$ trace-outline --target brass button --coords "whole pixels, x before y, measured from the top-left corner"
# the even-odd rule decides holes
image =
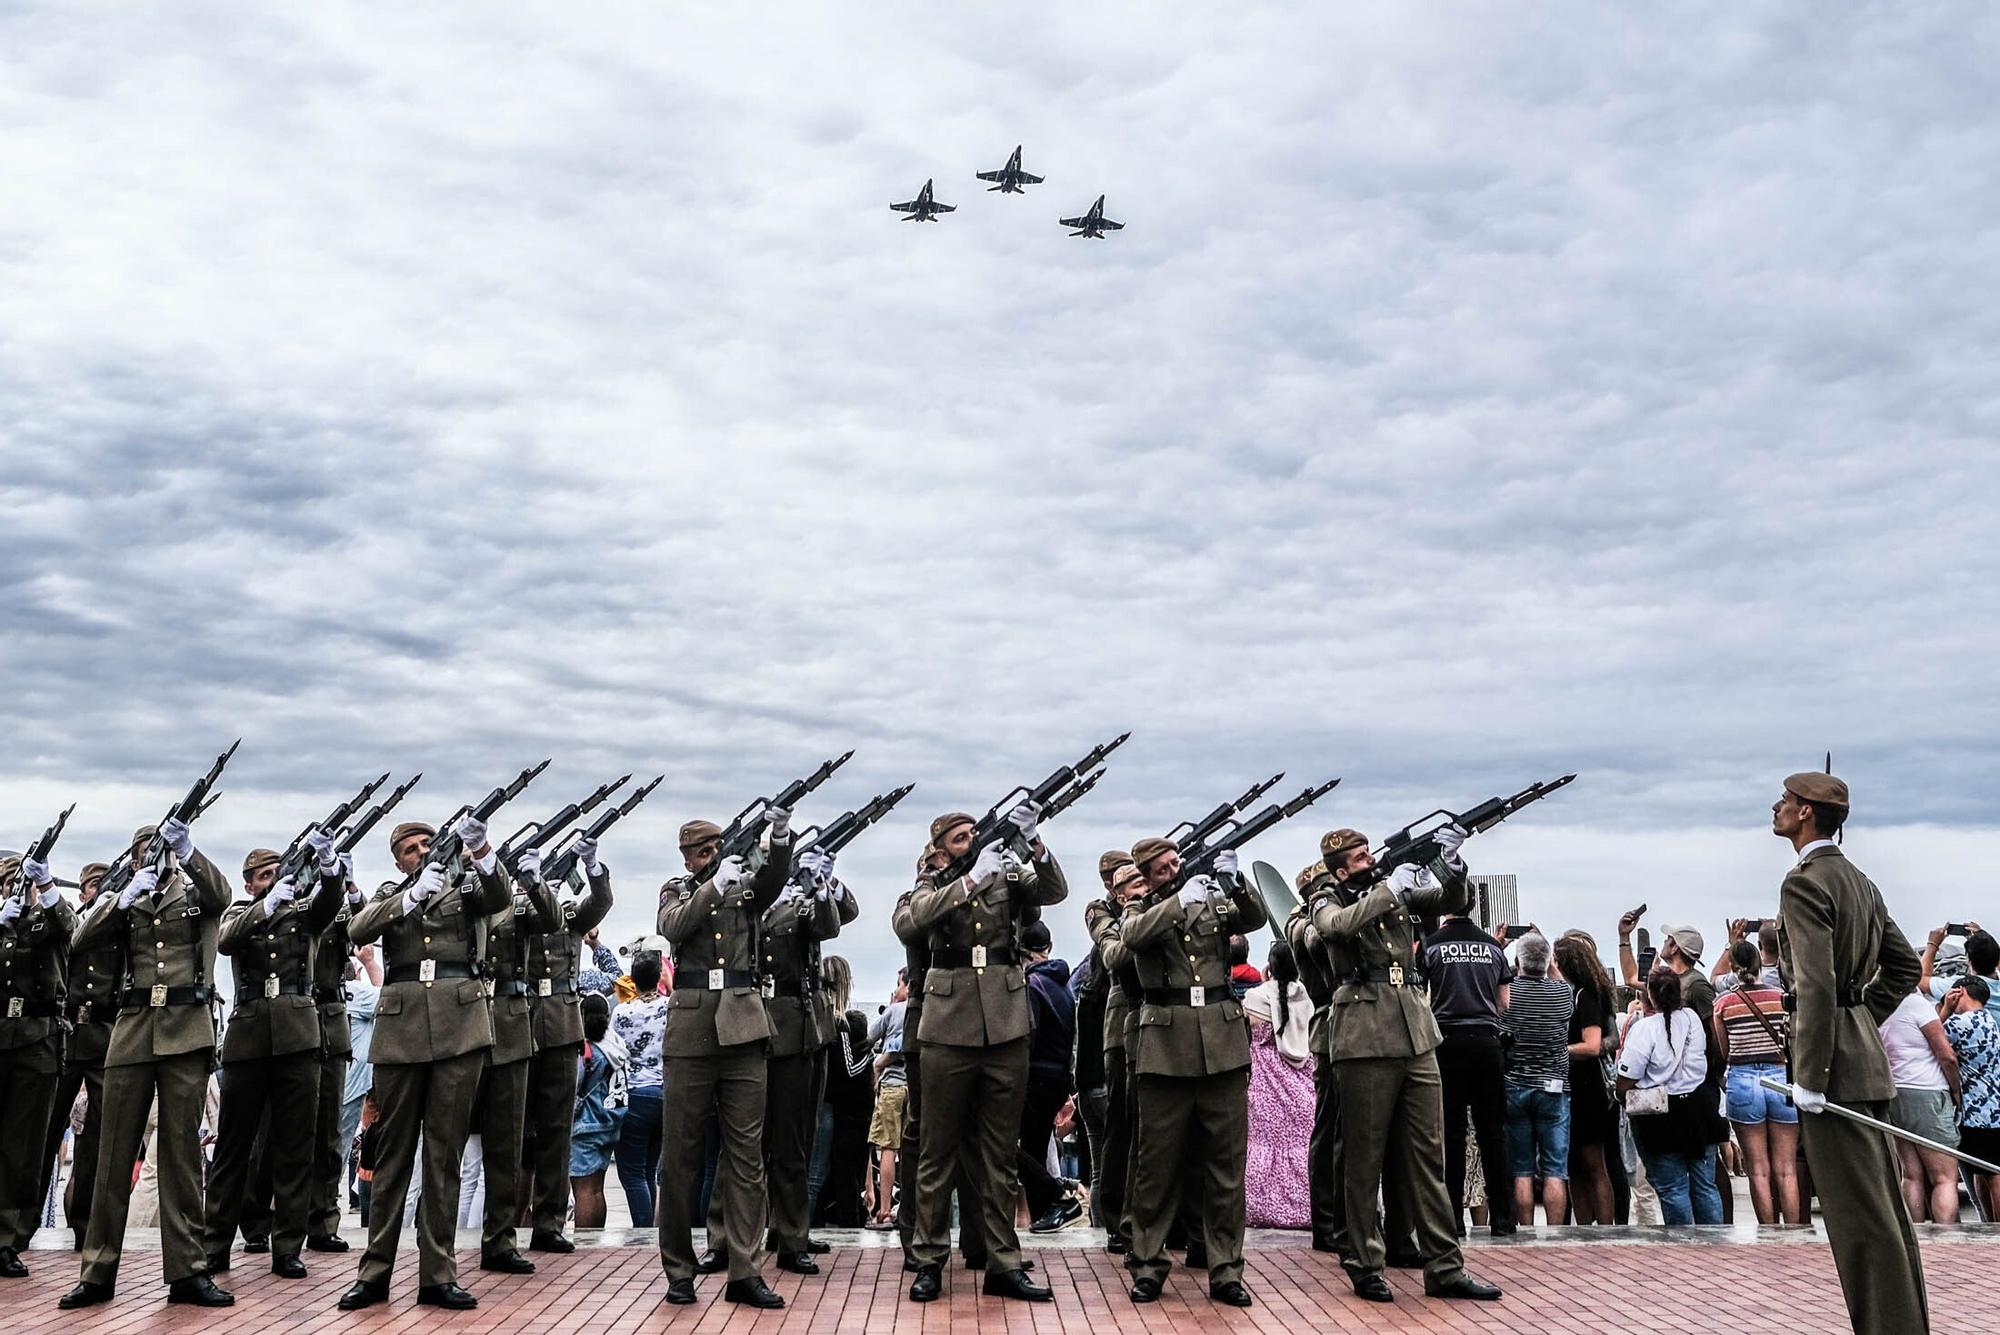
[[[274,960],[278,958],[278,954],[274,951],[269,953],[269,958]]]
[[[428,989],[434,988],[434,982],[426,981],[423,985]]]
[[[720,932],[716,932],[713,937],[717,940],[723,939],[723,934]]]
[[[423,944],[428,945],[432,943],[432,936],[426,935],[423,939]]]
[[[164,949],[164,942],[160,941],[156,941],[155,945],[155,949]]]

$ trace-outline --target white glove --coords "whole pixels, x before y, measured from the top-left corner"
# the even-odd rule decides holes
[[[11,924],[21,916],[24,908],[23,902],[19,897],[8,895],[0,905],[0,925],[6,925]]]
[[[488,841],[488,828],[486,822],[468,812],[459,819],[455,827],[455,832],[461,841],[467,853],[471,854],[486,846]]]
[[[603,868],[597,857],[598,845],[597,840],[581,836],[572,847],[587,876],[595,877],[601,874]]]
[[[323,873],[332,874],[338,867],[337,856],[334,851],[335,835],[326,831],[316,829],[306,837],[306,845],[315,855],[318,865]]]
[[[1791,1095],[1794,1103],[1799,1111],[1810,1113],[1823,1113],[1827,1106],[1827,1097],[1825,1093],[1811,1090],[1794,1083],[1791,1089]]]
[[[39,897],[38,902],[46,909],[52,909],[62,901],[62,896],[59,888],[51,884]]]
[[[784,807],[771,806],[766,809],[766,817],[770,836],[773,841],[783,838],[788,832],[792,813]]]
[[[742,857],[732,856],[722,860],[718,865],[713,882],[720,893],[727,897],[744,887],[749,879],[748,869]]]
[[[969,878],[974,886],[982,889],[1007,871],[1008,859],[999,845],[988,845],[979,855],[969,874]]]
[[[353,883],[350,872],[348,872],[347,901],[351,909],[359,909],[366,901],[365,893],[358,884]]]
[[[403,904],[405,913],[416,912],[431,897],[441,891],[445,884],[445,869],[438,864],[432,863],[425,866],[410,889],[405,892]]]
[[[267,893],[265,897],[267,917],[274,915],[279,908],[294,901],[298,890],[292,878],[287,877],[277,881]]]
[[[516,859],[516,870],[521,878],[528,881],[537,881],[541,880],[542,857],[539,849],[530,848],[523,851]]]
[[[21,863],[20,871],[24,879],[39,890],[50,885],[54,878],[45,864],[30,857],[24,857]]]
[[[1466,830],[1454,823],[1449,823],[1433,831],[1433,837],[1445,861],[1457,862],[1460,849],[1470,835]]]
[[[1240,865],[1238,853],[1232,849],[1226,849],[1217,853],[1213,863],[1214,872],[1221,877],[1233,877],[1237,875]]]
[[[137,872],[118,897],[117,905],[121,910],[130,908],[140,897],[151,895],[157,892],[159,881],[159,874],[149,866]]]
[[[1424,869],[1414,864],[1406,863],[1396,868],[1389,877],[1387,884],[1392,895],[1400,902],[1409,894],[1424,887],[1428,880]]]
[[[158,833],[180,861],[184,863],[190,859],[194,851],[190,828],[187,824],[175,818],[169,818],[160,825]]]
[[[799,858],[799,867],[803,877],[813,883],[817,889],[824,890],[826,881],[831,877],[834,864],[834,856],[818,849],[812,849]]]
[[[1198,907],[1207,901],[1209,889],[1207,878],[1195,877],[1184,886],[1179,895],[1179,900],[1186,910]]]
[[[1009,812],[1007,818],[1019,831],[1024,841],[1031,843],[1037,838],[1040,810],[1033,802],[1023,802]]]
[[[343,852],[339,854],[337,859],[338,867],[338,873],[344,881],[353,882],[353,866],[351,854]],[[359,887],[355,886],[355,892],[359,895]]]

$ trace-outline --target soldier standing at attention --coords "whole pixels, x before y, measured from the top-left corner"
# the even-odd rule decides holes
[[[1322,857],[1331,874],[1312,899],[1312,925],[1326,946],[1335,982],[1329,1025],[1339,1099],[1347,1229],[1355,1259],[1346,1264],[1356,1294],[1373,1302],[1393,1302],[1393,1294],[1381,1272],[1388,1256],[1375,1203],[1388,1157],[1400,1161],[1402,1172],[1388,1176],[1391,1191],[1406,1196],[1401,1213],[1413,1221],[1424,1264],[1426,1296],[1494,1300],[1502,1293],[1465,1272],[1442,1175],[1442,1084],[1434,1052],[1442,1038],[1416,967],[1419,917],[1466,911],[1471,887],[1457,852],[1467,833],[1451,824],[1433,834],[1441,853],[1431,872],[1409,864],[1384,877],[1373,877],[1374,859],[1365,836],[1349,828],[1331,831],[1321,839]]]
[[[318,1009],[310,995],[314,943],[341,907],[346,879],[329,834],[316,831],[307,839],[320,869],[310,899],[301,904],[292,878],[278,879],[281,856],[271,849],[254,849],[242,864],[247,901],[232,905],[224,915],[217,949],[233,961],[234,1005],[223,1037],[220,1108],[214,1156],[208,1181],[205,1248],[211,1275],[231,1269],[230,1253],[250,1178],[252,1148],[268,1115],[263,1154],[272,1174],[274,1203],[270,1270],[283,1279],[305,1278],[308,1272],[299,1255],[305,1241],[318,1092],[321,1038]]]
[[[68,1217],[74,1236],[74,1249],[81,1252],[88,1222],[103,1116],[104,1062],[118,1008],[117,996],[123,969],[121,943],[107,935],[88,951],[74,946],[74,933],[82,930],[85,917],[110,907],[110,901],[98,902],[98,891],[110,865],[93,861],[79,871],[80,903],[69,956],[65,1013],[69,1031],[64,1041],[62,1072],[51,1107],[41,1163],[37,1202],[48,1197],[59,1150],[79,1088],[87,1092],[85,1120],[72,1146]]]
[[[1095,1200],[1107,1234],[1107,1251],[1121,1255],[1130,1251],[1130,1225],[1125,1210],[1131,1163],[1133,1090],[1127,1060],[1127,1031],[1138,1004],[1124,985],[1129,957],[1122,949],[1121,933],[1123,908],[1144,889],[1142,879],[1125,850],[1112,850],[1101,855],[1098,869],[1107,895],[1085,907],[1085,922],[1099,965],[1107,975],[1108,989],[1102,1031],[1106,1085],[1105,1132],[1101,1163],[1096,1166]]]
[[[315,939],[312,963],[312,998],[318,1012],[320,1030],[319,1079],[308,1198],[306,1250],[324,1253],[344,1253],[350,1246],[339,1232],[344,1215],[345,1183],[343,1179],[342,1111],[353,1047],[347,1006],[353,951],[348,924],[367,901],[352,877],[351,862],[341,855],[342,896],[333,917]]]
[[[1824,1112],[1830,1099],[1884,1121],[1890,1120],[1895,1089],[1878,1027],[1915,988],[1922,972],[1918,958],[1888,913],[1878,889],[1833,842],[1850,812],[1849,788],[1829,773],[1802,772],[1787,777],[1773,811],[1772,833],[1791,841],[1799,859],[1781,885],[1779,908],[1779,968],[1793,1006],[1791,1041],[1794,1100],[1802,1114],[1799,1130],[1856,1335],[1896,1335],[1929,1331],[1927,1295],[1918,1249],[1900,1190],[1896,1152],[1884,1133]]]
[[[569,1164],[583,1028],[577,985],[583,939],[606,918],[614,903],[608,871],[598,860],[596,840],[578,839],[573,848],[587,889],[583,898],[559,903],[559,918],[550,929],[528,935],[527,976],[536,1050],[529,1073],[527,1173],[532,1224],[530,1250],[558,1253],[572,1252],[575,1245],[564,1234],[570,1198]]]
[[[1170,1266],[1165,1247],[1186,1175],[1197,1172],[1199,1208],[1189,1226],[1201,1234],[1212,1300],[1243,1308],[1254,1301],[1243,1282],[1244,1176],[1248,1137],[1247,1088],[1251,1058],[1248,1024],[1229,987],[1229,938],[1264,926],[1268,915],[1258,894],[1238,875],[1235,851],[1223,850],[1215,858],[1215,875],[1192,876],[1177,894],[1164,893],[1181,873],[1181,859],[1173,841],[1152,836],[1135,845],[1131,854],[1148,893],[1123,911],[1122,938],[1143,986],[1136,1038],[1137,1115],[1131,1212],[1134,1302],[1156,1302]]]
[[[419,1138],[424,1152],[422,1193],[416,1216],[419,1246],[419,1303],[454,1309],[472,1309],[478,1300],[457,1284],[454,1246],[463,1150],[471,1128],[474,1097],[495,1036],[482,976],[489,918],[511,909],[511,891],[482,821],[467,812],[454,830],[470,861],[450,868],[426,861],[436,829],[422,822],[401,823],[391,832],[390,849],[399,873],[417,876],[408,889],[391,880],[348,923],[349,938],[358,946],[382,940],[386,964],[369,1051],[380,1118],[375,1125],[377,1159],[371,1192],[368,1244],[359,1263],[357,1280],[338,1301],[342,1310],[358,1310],[387,1300]]]
[[[38,1159],[62,1067],[62,1014],[76,915],[63,898],[48,868],[33,858],[0,858],[0,1072],[0,1207],[0,1278],[24,1278],[28,1273],[18,1254],[28,1246],[43,1197],[43,1174]]]
[[[770,1025],[758,992],[759,926],[787,882],[791,865],[790,812],[770,806],[761,866],[753,873],[741,857],[720,857],[722,829],[708,820],[689,821],[680,831],[679,842],[687,873],[663,885],[656,928],[674,949],[674,989],[662,1046],[664,1065],[658,1240],[670,1304],[685,1305],[695,1302],[692,1228],[709,1112],[715,1110],[722,1142],[713,1195],[721,1200],[729,1278],[723,1295],[729,1301],[765,1309],[785,1306],[761,1276],[767,1193],[762,1154]]]
[[[923,1048],[920,1145],[916,1179],[913,1301],[928,1302],[940,1296],[942,1268],[950,1254],[949,1207],[955,1164],[963,1166],[973,1187],[985,1239],[984,1294],[1047,1302],[1052,1291],[1033,1282],[1024,1267],[1014,1223],[1017,1180],[1015,1157],[1027,1080],[1029,1009],[1018,936],[1025,912],[1066,898],[1067,881],[1037,834],[1039,812],[1026,802],[1007,816],[1031,850],[1032,864],[1022,868],[999,842],[982,849],[967,875],[941,884],[935,872],[926,871],[896,910],[893,927],[903,942],[928,941],[929,956],[918,1036]],[[930,843],[951,863],[971,854],[976,820],[956,811],[933,820]]]
[[[1301,900],[1284,927],[1314,1009],[1309,1021],[1308,1044],[1315,1066],[1315,1108],[1309,1144],[1308,1177],[1314,1250],[1336,1253],[1346,1261],[1353,1257],[1346,1224],[1337,1085],[1332,1059],[1330,1006],[1334,991],[1333,965],[1325,943],[1312,924],[1311,903],[1317,886],[1328,878],[1325,862],[1318,860],[1299,871],[1294,881]]]
[[[71,949],[86,952],[106,939],[123,940],[125,994],[107,1051],[103,1131],[80,1281],[58,1304],[66,1310],[106,1302],[114,1296],[133,1183],[149,1113],[157,1099],[156,1165],[163,1272],[169,1284],[168,1302],[212,1306],[230,1306],[235,1299],[208,1278],[202,1241],[203,1165],[199,1138],[216,1041],[214,973],[220,919],[232,895],[224,873],[194,847],[188,825],[174,819],[135,831],[130,858],[139,863],[156,834],[171,852],[164,877],[149,865],[138,870],[106,911],[86,916]]]

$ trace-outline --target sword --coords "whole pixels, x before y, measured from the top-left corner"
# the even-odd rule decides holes
[[[1945,1154],[1986,1174],[2000,1176],[2000,1166],[1989,1162],[1829,1100],[1825,1105],[1824,1110],[1938,1153]],[[1793,1087],[1766,1077],[1759,1077],[1759,1082],[1764,1088],[1790,1097]]]

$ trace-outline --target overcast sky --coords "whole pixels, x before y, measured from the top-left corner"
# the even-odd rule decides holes
[[[624,770],[668,779],[604,850],[622,895],[611,933],[643,931],[682,819],[728,814],[842,749],[858,756],[801,816],[823,818],[904,781],[918,793],[842,864],[867,907],[842,944],[872,1001],[900,958],[886,921],[934,813],[987,805],[1110,734],[1134,731],[1099,791],[1047,832],[1079,887],[1057,942],[1074,959],[1096,854],[1196,814],[1273,770],[1343,788],[1252,850],[1291,873],[1335,823],[1374,831],[1573,769],[1579,783],[1466,851],[1475,870],[1516,871],[1535,921],[1598,930],[1639,899],[1655,922],[1772,909],[1788,852],[1767,830],[1779,778],[1832,752],[1857,801],[1849,848],[1909,930],[1987,912],[1996,840],[1996,444],[1995,19],[1957,6],[1184,6],[698,6],[381,8],[24,3],[0,16],[0,495],[4,843],[19,845],[76,800],[59,870],[108,854],[237,735],[246,740],[199,841],[231,866],[381,769],[428,772],[413,809],[437,817],[543,755],[557,759],[524,806],[552,806]],[[980,188],[1017,142],[1045,184],[1020,197]],[[1056,227],[1101,193],[1126,230],[1096,243]],[[890,213],[929,177],[958,211],[933,227]]]

